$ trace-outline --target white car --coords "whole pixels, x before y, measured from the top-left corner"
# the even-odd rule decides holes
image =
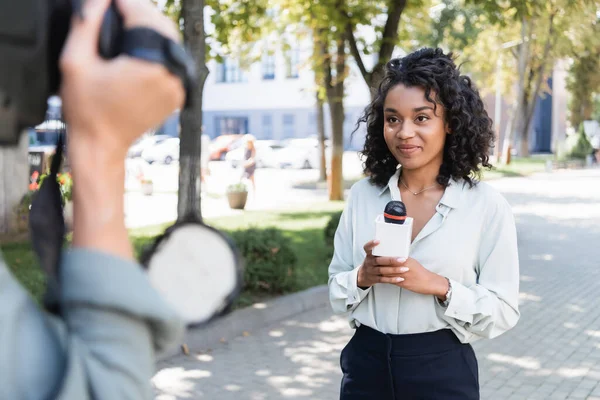
[[[129,149],[127,155],[130,158],[134,158],[142,156],[143,151],[170,138],[170,136],[166,135],[150,135],[141,138],[136,141]]]
[[[255,140],[256,154],[256,164],[258,168],[273,168],[278,167],[278,159],[275,152],[282,147],[276,144],[276,142],[272,140]],[[246,146],[242,145],[226,153],[225,159],[231,166],[233,168],[237,168],[243,164],[245,158]]]
[[[171,164],[175,160],[179,160],[180,138],[169,138],[151,147],[144,150],[141,156],[146,162],[151,163],[157,162],[167,164]]]
[[[277,163],[280,168],[309,169],[319,168],[320,164],[320,156],[318,140],[310,138],[304,139],[289,139],[283,142],[284,147],[276,151]],[[331,149],[328,139],[325,143],[326,147],[326,163],[328,163],[331,158]]]

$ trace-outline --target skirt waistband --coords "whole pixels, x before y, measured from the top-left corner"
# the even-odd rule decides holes
[[[438,353],[441,353],[459,348],[465,345],[460,342],[456,336],[450,329],[446,329],[430,332],[411,334],[403,334],[399,335],[382,333],[365,325],[361,325],[356,331],[354,339],[360,342],[362,346],[368,347],[371,351],[382,352],[392,355],[399,356],[415,356]]]

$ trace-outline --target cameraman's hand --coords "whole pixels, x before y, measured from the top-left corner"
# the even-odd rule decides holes
[[[184,89],[180,79],[169,73],[164,66],[124,56],[108,61],[98,55],[99,32],[104,14],[111,0],[86,0],[83,9],[84,19],[74,16],[69,34],[60,61],[62,76],[61,96],[63,101],[63,109],[68,128],[68,153],[74,181],[73,193],[74,209],[73,246],[91,248],[125,258],[132,258],[133,254],[124,223],[124,185],[125,173],[124,162],[128,149],[134,140],[146,131],[159,125],[184,102]],[[117,5],[127,27],[143,26],[151,28],[172,39],[178,40],[178,32],[172,21],[165,17],[149,0],[117,0]]]
[[[381,257],[373,256],[372,251],[379,243],[376,239],[368,242],[363,246],[366,253],[366,257],[358,272],[357,279],[357,285],[361,288],[366,288],[378,283],[384,283],[397,284],[401,283],[404,279],[401,275],[409,270],[403,263],[393,257]]]
[[[113,153],[117,161],[125,157],[128,148],[135,139],[149,129],[158,126],[176,109],[182,105],[184,100],[184,89],[180,79],[171,74],[161,65],[124,56],[108,61],[101,58],[98,53],[99,31],[104,14],[110,0],[86,0],[84,6],[84,20],[75,16],[60,61],[63,80],[61,95],[64,102],[64,113],[69,126],[70,136],[74,141],[89,140],[94,147],[99,146]],[[177,31],[172,21],[165,16],[148,0],[117,0],[117,6],[123,16],[126,27],[142,26],[149,27],[179,42]],[[71,152],[72,157],[77,157],[78,152]]]

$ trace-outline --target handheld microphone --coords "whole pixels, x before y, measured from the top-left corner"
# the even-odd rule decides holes
[[[384,212],[384,219],[386,223],[400,224],[404,224],[407,217],[406,207],[403,202],[399,201],[391,200],[386,206]]]
[[[375,221],[375,239],[380,242],[373,250],[373,255],[377,256],[398,257],[402,257],[406,258],[409,256],[412,233],[412,229],[413,219],[407,216],[406,206],[403,202],[396,200],[392,200],[387,203],[382,214],[378,215]]]

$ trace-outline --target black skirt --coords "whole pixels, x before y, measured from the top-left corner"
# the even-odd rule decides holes
[[[450,329],[418,334],[400,335],[384,334],[364,325],[358,328],[350,341],[342,351],[340,361],[343,374],[340,400],[479,400],[478,362],[470,344],[462,344]]]

